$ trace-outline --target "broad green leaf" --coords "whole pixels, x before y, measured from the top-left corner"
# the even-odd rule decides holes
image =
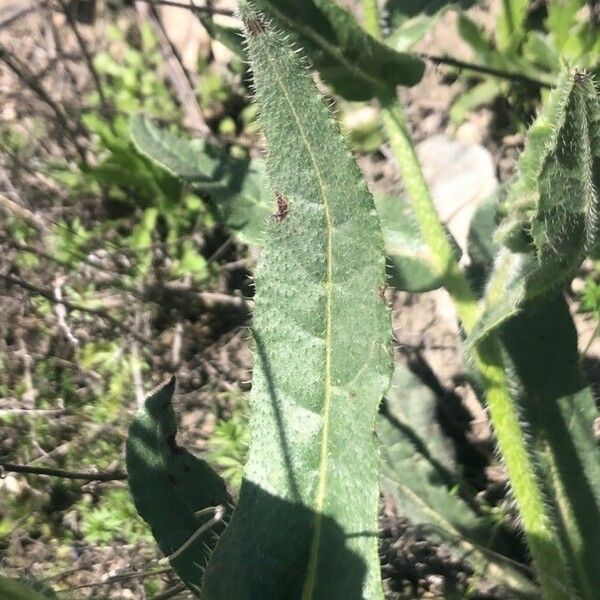
[[[131,135],[138,151],[157,165],[179,179],[188,182],[192,188],[202,192],[214,201],[214,207],[222,222],[235,232],[242,242],[250,244],[260,245],[267,216],[273,213],[276,205],[274,196],[267,183],[264,162],[260,159],[236,159],[227,155],[217,148],[201,140],[194,140],[174,134],[155,126],[152,122],[142,115],[136,115],[131,122]]]
[[[56,600],[58,595],[46,586],[37,582],[9,578],[0,576],[0,597],[3,600]]]
[[[385,282],[383,242],[371,195],[330,112],[294,49],[245,1],[240,6],[247,33],[247,40],[262,128],[269,148],[267,168],[278,203],[277,216],[269,221],[256,277],[254,323],[255,357],[250,416],[251,445],[239,499],[231,521],[214,550],[205,574],[203,600],[276,599],[381,600],[383,596],[377,547],[379,474],[377,445],[373,429],[378,405],[391,376],[390,318],[379,293]]]
[[[433,290],[442,286],[442,279],[436,272],[436,267],[432,260],[429,248],[422,237],[418,226],[413,216],[409,205],[404,199],[395,197],[376,197],[376,205],[383,232],[386,252],[388,259],[388,272],[392,285],[397,289],[417,293]],[[447,232],[455,250],[455,259],[460,260],[461,251],[449,232]]]
[[[214,206],[219,215],[222,222],[233,231],[242,242],[259,246],[262,245],[266,221],[276,210],[276,201],[268,181],[264,161],[260,159],[234,161],[230,165],[226,188],[214,191],[209,195],[215,202]]]
[[[577,346],[577,334],[566,302],[560,293],[526,308],[502,327],[499,331],[507,353],[507,361],[513,372],[513,380],[529,435],[529,442],[537,457],[542,474],[547,499],[558,517],[556,521],[564,552],[581,598],[594,599],[600,587],[600,572],[597,568],[597,558],[600,554],[600,451],[593,434],[598,415],[592,392],[581,371]]]
[[[386,98],[394,94],[396,85],[411,86],[420,81],[424,68],[423,62],[413,55],[398,52],[378,41],[363,30],[352,14],[338,5],[334,0],[258,0],[257,5],[283,29],[291,32],[297,37],[300,44],[327,83],[331,85],[337,93],[349,100],[367,100],[375,97]]]
[[[444,543],[455,553],[472,566],[476,574],[505,587],[520,598],[537,598],[536,588],[525,575],[525,570],[511,563],[506,542],[500,530],[493,536],[494,522],[490,515],[486,516],[473,499],[460,495],[451,448],[436,420],[436,396],[418,378],[402,365],[396,365],[391,387],[382,406],[378,420],[377,431],[382,447],[382,487],[395,501],[399,515],[407,518],[431,540]]]
[[[555,73],[560,73],[561,69],[561,56],[555,45],[552,43],[552,39],[548,35],[538,31],[529,31],[523,47],[523,56],[532,64],[547,71]]]
[[[132,116],[130,123],[131,138],[138,152],[159,166],[165,169],[175,177],[204,189],[214,187],[216,179],[218,186],[219,170],[221,159],[202,139],[188,140],[166,130],[157,128],[152,121],[143,115],[139,114]]]
[[[547,17],[545,23],[546,27],[553,37],[553,41],[558,51],[560,51],[566,43],[572,32],[572,29],[576,23],[577,14],[583,7],[586,3],[585,0],[570,0],[567,2],[549,2],[547,8]]]
[[[541,82],[552,86],[556,84],[555,76],[537,68],[523,57],[520,53],[512,52],[500,52],[494,47],[482,28],[465,14],[460,14],[458,25],[459,32],[463,40],[471,46],[476,56],[476,63],[482,66],[519,75],[524,75]]]
[[[484,335],[518,312],[524,304],[541,298],[551,290],[559,290],[572,278],[585,256],[597,253],[600,240],[597,219],[599,204],[598,191],[600,183],[600,111],[597,90],[587,74],[576,71],[562,74],[560,85],[551,93],[546,107],[529,130],[525,149],[519,161],[519,174],[501,208],[505,217],[495,235],[508,247],[500,251],[484,300],[483,313],[471,337],[472,341]]]
[[[126,449],[126,460],[129,485],[137,511],[150,526],[153,534],[162,552],[168,556],[181,548],[212,515],[197,515],[198,511],[220,506],[227,510],[231,501],[223,481],[207,463],[197,458],[176,443],[177,427],[176,418],[172,403],[175,381],[173,377],[169,382],[152,393],[138,412],[130,426]],[[211,548],[215,542],[215,534],[223,529],[223,523],[218,523],[195,540],[177,557],[170,562],[182,581],[195,593],[199,593],[204,570]]]

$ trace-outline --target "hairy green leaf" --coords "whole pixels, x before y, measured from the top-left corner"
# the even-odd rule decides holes
[[[500,532],[492,535],[494,524],[490,514],[486,515],[472,499],[466,499],[460,495],[451,449],[436,420],[436,396],[418,378],[402,365],[397,364],[390,389],[380,411],[377,430],[382,447],[382,487],[394,498],[399,514],[407,518],[431,540],[444,543],[471,565],[476,574],[502,585],[520,598],[537,597],[538,591],[525,575],[525,571],[510,562],[507,543]]]
[[[131,117],[130,126],[131,138],[138,152],[176,177],[203,189],[219,186],[220,174],[218,170],[221,164],[221,157],[201,139],[188,140],[165,129],[160,129],[153,124],[151,120],[140,113]]]
[[[600,586],[600,572],[597,568],[597,558],[600,554],[600,453],[593,433],[598,414],[592,393],[581,371],[577,347],[577,334],[566,301],[559,294],[527,308],[500,328],[500,335],[507,353],[507,361],[513,371],[515,388],[528,426],[531,447],[536,454],[543,477],[546,496],[558,517],[556,522],[571,575],[581,598],[594,599]]]
[[[563,73],[559,86],[553,91],[545,108],[528,132],[526,148],[519,161],[519,176],[510,189],[502,208],[505,217],[495,235],[508,247],[500,252],[485,296],[483,313],[471,337],[473,341],[485,335],[516,313],[524,304],[542,297],[549,291],[558,290],[570,280],[586,255],[597,253],[600,241],[597,214],[599,208],[600,170],[600,108],[598,94],[590,77],[583,72]]]
[[[552,93],[544,110],[528,131],[526,147],[519,161],[519,178],[509,191],[505,207],[506,218],[498,234],[508,247],[517,252],[533,252],[542,266],[563,254],[581,257],[585,251],[591,251],[598,242],[598,192],[596,188],[600,180],[600,109],[598,95],[591,77],[582,71],[564,72],[559,85]]]
[[[262,236],[266,218],[271,213],[274,200],[273,194],[268,184],[263,160],[257,159],[236,159],[228,156],[219,149],[201,140],[186,138],[157,127],[147,118],[142,115],[135,115],[131,121],[131,136],[139,152],[160,167],[179,179],[189,183],[193,188],[206,194],[214,201],[214,208],[224,224],[234,231],[242,242],[257,245],[262,244]]]
[[[367,100],[374,97],[386,98],[392,95],[397,85],[412,86],[419,82],[424,70],[424,63],[414,55],[398,52],[378,41],[362,29],[352,14],[332,0],[258,0],[257,4],[284,29],[294,34],[324,79],[342,96],[350,100]]]
[[[238,504],[230,523],[216,547],[206,572],[203,593],[204,600],[274,599],[381,600],[382,593],[377,546],[378,530],[377,521],[379,477],[377,446],[373,430],[377,408],[391,375],[390,319],[379,293],[385,281],[383,242],[371,196],[332,116],[294,50],[245,1],[241,6],[262,125],[269,150],[267,168],[278,203],[276,215],[269,223],[257,273],[253,331],[256,357],[251,400],[251,445]]]
[[[274,210],[275,199],[268,181],[264,161],[260,159],[240,160],[230,163],[226,188],[215,190],[209,195],[214,201],[214,206],[224,224],[232,230],[242,242],[259,246],[262,245],[266,221]]]
[[[173,377],[169,382],[152,393],[138,412],[130,426],[126,449],[126,460],[129,485],[137,511],[150,526],[153,534],[162,552],[168,556],[178,551],[213,514],[196,514],[200,511],[220,506],[228,510],[231,500],[223,481],[207,463],[197,458],[176,443],[177,423],[172,401],[176,381]],[[223,523],[218,523],[196,539],[178,557],[171,559],[171,564],[184,583],[197,595],[200,591],[205,564],[218,533],[223,529]]]

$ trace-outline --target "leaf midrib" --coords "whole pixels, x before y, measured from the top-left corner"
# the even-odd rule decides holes
[[[310,600],[313,596],[316,583],[316,575],[321,541],[322,525],[322,511],[326,495],[329,435],[329,428],[332,392],[331,369],[332,313],[332,288],[333,242],[332,235],[333,225],[331,217],[330,202],[326,193],[326,187],[313,150],[288,91],[278,72],[275,61],[269,54],[269,49],[267,45],[265,55],[270,64],[279,88],[286,100],[305,146],[314,170],[324,208],[327,238],[326,249],[326,271],[324,284],[326,297],[325,312],[326,323],[325,332],[325,385],[324,404],[322,414],[323,427],[322,431],[317,491],[315,502],[315,516],[307,570],[303,587],[302,600]]]

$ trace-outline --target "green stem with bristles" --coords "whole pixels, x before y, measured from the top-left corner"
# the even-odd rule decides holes
[[[569,584],[550,515],[544,500],[540,483],[519,419],[519,410],[510,392],[499,344],[492,335],[476,346],[475,353],[476,366],[482,377],[488,407],[498,446],[505,464],[522,523],[545,597],[551,600],[565,599]],[[394,98],[383,103],[382,112],[391,147],[397,162],[417,223],[432,255],[432,259],[438,271],[443,277],[444,286],[452,298],[466,334],[473,329],[479,314],[478,302],[455,258],[447,235],[436,209],[407,129],[402,109]]]
[[[382,34],[379,11],[377,0],[362,0],[363,18],[365,22],[363,22],[365,30],[374,37],[380,39]]]
[[[545,504],[536,470],[527,446],[519,418],[518,408],[510,392],[499,343],[491,336],[478,345],[475,351],[475,363],[482,377],[488,407],[499,449],[504,461],[539,578],[545,597],[552,600],[568,596],[569,582],[548,509]],[[457,261],[443,224],[439,217],[408,130],[402,108],[395,97],[382,101],[382,114],[392,150],[408,194],[414,214],[423,236],[431,252],[435,267],[443,278],[444,286],[452,298],[466,334],[473,329],[479,314],[478,301]],[[366,10],[376,8],[375,0],[364,0],[366,29],[373,34],[373,22],[379,23],[378,15]]]
[[[441,222],[425,179],[407,128],[402,108],[394,97],[383,103],[382,114],[392,150],[409,197],[414,214],[424,239],[430,249],[434,266],[443,278],[444,286],[453,299],[464,328],[468,331],[474,326],[479,311],[477,299],[457,262],[445,228]]]

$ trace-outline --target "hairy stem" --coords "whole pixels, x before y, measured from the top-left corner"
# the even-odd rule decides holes
[[[513,494],[518,506],[522,527],[525,532],[540,584],[544,592],[544,598],[551,600],[569,597],[570,583],[548,507],[544,501],[541,485],[521,427],[518,408],[510,392],[499,343],[493,334],[478,342],[475,361],[485,389],[486,401],[498,446],[504,461]]]
[[[362,0],[362,5],[365,30],[375,38],[380,39],[382,34],[379,11],[377,0]]]
[[[453,299],[464,328],[468,332],[473,326],[479,313],[476,297],[454,257],[453,250],[444,227],[440,220],[417,157],[406,124],[402,109],[395,98],[383,102],[382,110],[383,118],[393,152],[410,200],[414,214],[423,236],[432,253],[432,258],[438,271],[443,277],[445,287]]]
[[[499,344],[492,335],[479,343],[475,351],[475,361],[482,378],[486,394],[486,399],[499,449],[503,457],[522,523],[545,596],[552,600],[565,597],[568,592],[568,580],[548,509],[544,501],[538,476],[527,446],[519,418],[518,408],[510,392]],[[383,118],[394,154],[422,235],[430,249],[434,263],[444,280],[444,285],[453,300],[464,329],[467,334],[472,330],[478,317],[479,311],[477,300],[455,258],[443,224],[440,220],[408,132],[402,110],[394,98],[382,105]]]

